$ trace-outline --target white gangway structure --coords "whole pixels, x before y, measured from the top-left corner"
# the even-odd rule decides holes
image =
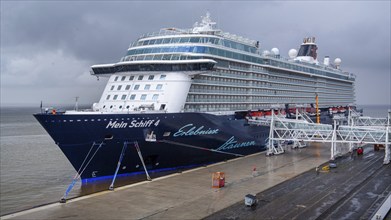
[[[304,142],[314,142],[331,143],[331,159],[333,160],[339,153],[337,147],[337,143],[348,143],[350,147],[349,151],[352,151],[354,144],[360,145],[367,144],[380,144],[385,145],[385,151],[384,164],[390,164],[390,140],[391,111],[389,110],[387,118],[373,118],[360,116],[357,112],[350,110],[348,120],[348,125],[339,125],[338,120],[334,120],[334,125],[326,124],[318,124],[307,121],[304,117],[299,117],[302,119],[288,119],[278,114],[275,114],[272,109],[272,116],[268,118],[248,119],[249,123],[255,125],[270,125],[270,130],[267,155],[271,155],[284,153],[284,151],[281,142],[293,141],[295,146],[302,147]]]

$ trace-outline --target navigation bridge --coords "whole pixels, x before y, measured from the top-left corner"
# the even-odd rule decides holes
[[[267,118],[248,119],[249,124],[258,125],[270,125],[270,130],[267,155],[280,154],[285,152],[281,143],[293,142],[293,147],[304,147],[306,142],[314,142],[331,143],[331,159],[333,160],[339,154],[339,150],[337,147],[337,143],[349,143],[349,151],[353,151],[354,144],[358,145],[369,144],[380,144],[385,146],[385,151],[384,164],[390,164],[390,141],[391,131],[390,127],[391,123],[391,110],[389,110],[387,118],[373,118],[360,116],[357,112],[349,109],[349,118],[344,118],[340,117],[334,120],[334,125],[324,124],[316,124],[305,119],[305,115],[301,115],[295,119],[288,119],[283,116],[274,113],[273,109],[272,116]],[[347,125],[343,124],[347,121]]]

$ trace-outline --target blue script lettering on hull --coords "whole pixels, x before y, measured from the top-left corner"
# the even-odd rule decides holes
[[[215,150],[219,150],[219,151],[223,150],[227,150],[237,148],[252,146],[256,145],[255,141],[244,142],[238,143],[235,139],[233,135],[232,137],[228,139],[225,143]]]
[[[206,135],[211,135],[218,134],[219,130],[220,129],[215,129],[207,128],[209,129],[204,129],[204,126],[202,126],[198,128],[192,124],[187,124],[179,129],[173,136],[175,137],[186,136]]]

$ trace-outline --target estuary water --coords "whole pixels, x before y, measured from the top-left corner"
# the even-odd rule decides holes
[[[40,111],[39,108],[1,108],[0,126],[0,142],[1,146],[0,150],[1,176],[0,199],[1,215],[6,214],[59,200],[70,180],[75,173],[75,171],[61,151],[39,123],[35,119],[32,114]]]
[[[57,202],[61,198],[76,172],[63,154],[46,132],[34,118],[33,114],[39,112],[40,108],[22,107],[2,107],[0,121],[0,190],[0,216],[50,203]],[[78,181],[68,198],[90,193],[96,191],[107,189],[109,183],[101,183],[101,185],[82,186]],[[370,106],[357,106],[364,109],[364,115],[375,117],[386,117],[390,106],[382,105]],[[128,184],[129,182],[119,180],[118,185]]]

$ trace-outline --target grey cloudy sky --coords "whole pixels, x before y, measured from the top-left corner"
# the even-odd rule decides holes
[[[278,47],[282,55],[287,57],[287,51],[292,48],[298,48],[304,36],[315,36],[319,47],[318,56],[321,60],[327,55],[333,60],[337,57],[342,58],[342,68],[357,75],[356,88],[357,104],[391,104],[390,41],[390,1],[263,1],[85,1],[1,1],[1,105],[24,104],[38,106],[42,99],[44,103],[59,104],[70,104],[74,102],[74,97],[79,95],[81,103],[90,104],[98,101],[107,80],[102,79],[98,81],[89,74],[89,67],[94,64],[117,62],[124,55],[129,44],[144,33],[158,31],[165,27],[189,28],[208,11],[223,31],[232,33],[260,41],[262,50]]]

